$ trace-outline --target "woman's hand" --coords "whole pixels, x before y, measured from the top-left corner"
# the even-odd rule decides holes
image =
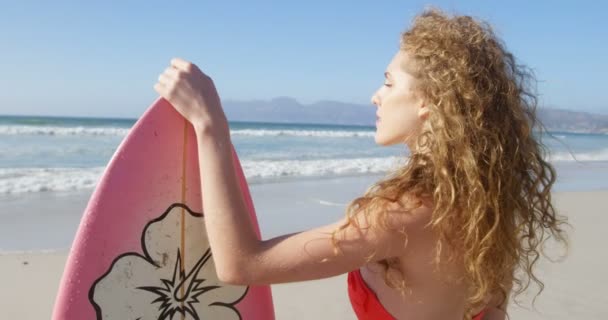
[[[201,71],[197,66],[192,63],[179,58],[175,58],[170,61],[170,66],[158,77],[158,81],[154,86],[155,91],[162,97],[166,99],[185,118],[193,125],[194,129],[198,132],[206,133],[210,132],[222,134],[229,134],[228,123],[222,108],[219,96],[212,79]]]

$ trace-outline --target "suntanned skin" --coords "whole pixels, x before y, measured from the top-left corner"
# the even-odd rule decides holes
[[[437,238],[425,225],[430,219],[432,201],[423,198],[425,205],[411,212],[406,212],[395,203],[389,210],[389,231],[372,229],[364,217],[357,218],[361,231],[352,225],[339,234],[341,254],[336,255],[329,234],[344,223],[344,219],[317,228],[264,240],[257,240],[232,164],[231,143],[228,123],[212,80],[195,65],[182,59],[174,58],[170,65],[159,77],[154,89],[172,104],[194,127],[198,145],[206,228],[218,275],[221,281],[232,284],[250,285],[282,283],[317,279],[340,275],[360,268],[364,279],[390,313],[397,319],[461,320],[464,311],[465,285],[443,280],[462,276],[462,267],[458,265],[444,265],[441,273],[433,272],[432,262]],[[406,52],[398,51],[388,66],[385,83],[372,97],[372,103],[376,105],[379,118],[375,139],[378,145],[391,145],[399,143],[412,147],[410,143],[428,115],[424,103],[411,89],[412,77],[400,67],[407,58]],[[377,265],[366,260],[372,254],[375,260],[398,257],[412,293],[403,301],[398,291],[386,286]],[[505,319],[497,313],[491,312],[486,319]],[[401,231],[406,231],[408,244],[404,247],[405,237]],[[497,303],[488,297],[489,306]],[[479,306],[475,313],[487,306]]]

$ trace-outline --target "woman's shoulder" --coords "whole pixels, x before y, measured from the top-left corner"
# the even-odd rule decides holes
[[[424,227],[430,220],[432,216],[432,202],[427,199],[418,201],[418,199],[410,195],[405,195],[398,201],[389,202],[385,208],[387,215],[387,223],[394,228],[401,229],[405,228],[407,230],[420,229],[424,229]]]
[[[417,196],[407,193],[406,193],[397,201],[389,202],[387,206],[387,210],[391,212],[397,212],[417,214],[431,214],[434,206],[433,198],[429,197],[423,197]]]

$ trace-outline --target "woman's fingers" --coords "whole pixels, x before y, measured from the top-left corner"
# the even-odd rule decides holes
[[[158,77],[158,82],[154,86],[155,91],[162,97],[166,99],[177,111],[189,121],[200,126],[202,122],[206,122],[205,126],[215,125],[219,123],[218,128],[227,127],[226,118],[223,112],[217,91],[211,78],[206,75],[195,65],[187,61],[180,58],[175,58],[171,60],[170,64]]]
[[[164,97],[165,96],[167,91],[165,86],[162,83],[158,82],[154,85],[154,89],[159,95]]]
[[[171,67],[166,68],[165,71],[158,76],[158,82],[160,85],[159,90],[162,90],[164,97],[169,98],[176,96],[177,91],[181,90],[188,86],[187,83],[188,82],[185,78],[185,73],[181,71],[170,66]]]
[[[158,82],[166,86],[169,86],[176,80],[165,73],[161,73],[158,78]]]
[[[194,71],[196,67],[192,63],[180,58],[172,58],[170,64],[177,69],[188,73]]]
[[[185,74],[178,69],[177,69],[171,66],[170,66],[165,69],[164,74],[165,74],[169,77],[174,79],[178,79]]]

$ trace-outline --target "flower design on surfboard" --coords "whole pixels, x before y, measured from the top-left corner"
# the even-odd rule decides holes
[[[218,281],[207,238],[202,214],[193,212],[184,204],[173,204],[159,217],[149,222],[142,233],[141,244],[144,255],[133,252],[122,254],[115,259],[108,271],[95,282],[89,292],[89,298],[96,310],[97,319],[181,320],[216,319],[226,320],[241,319],[241,315],[234,306],[245,297],[248,287],[228,285]],[[184,229],[186,236],[182,248],[182,214],[185,222]]]

